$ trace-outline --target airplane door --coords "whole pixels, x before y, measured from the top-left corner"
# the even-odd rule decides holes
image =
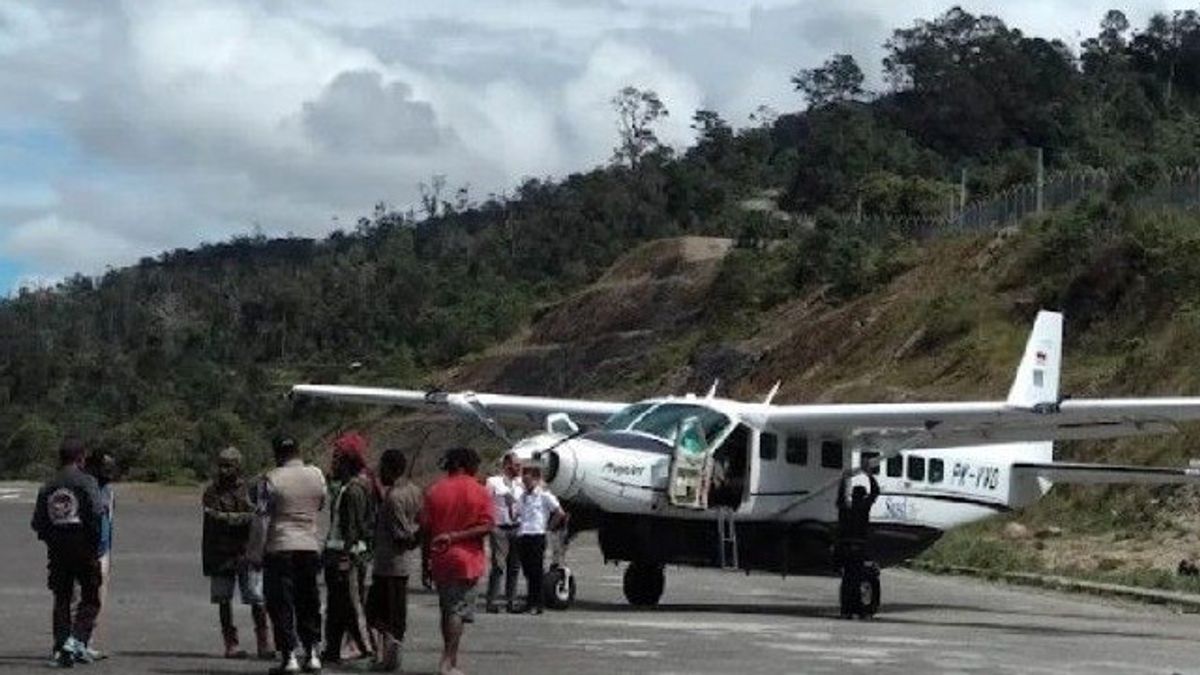
[[[693,509],[706,509],[707,501],[710,449],[698,416],[686,417],[680,424],[676,436],[669,475],[667,494],[669,503],[675,506]]]

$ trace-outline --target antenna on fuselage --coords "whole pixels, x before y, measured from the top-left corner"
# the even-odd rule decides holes
[[[715,398],[717,393],[719,382],[719,378],[715,378],[706,396],[706,400],[711,400]]]
[[[777,380],[776,382],[768,393],[763,402],[764,405],[768,405],[772,403],[773,400],[778,393],[781,387],[781,380]]]

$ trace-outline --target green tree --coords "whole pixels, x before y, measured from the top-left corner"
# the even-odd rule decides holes
[[[845,54],[836,54],[819,67],[801,70],[790,79],[796,90],[804,94],[810,108],[816,108],[832,103],[844,103],[857,100],[863,96],[864,74],[852,55]]]

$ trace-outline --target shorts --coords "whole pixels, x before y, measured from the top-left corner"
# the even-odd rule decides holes
[[[232,601],[235,584],[240,592],[241,602],[246,605],[261,605],[265,602],[263,592],[263,575],[261,570],[245,569],[234,574],[210,576],[210,594],[213,605]]]
[[[465,623],[472,623],[474,619],[475,606],[477,601],[476,581],[452,581],[440,583],[437,586],[441,614],[443,618],[452,617],[458,617]]]

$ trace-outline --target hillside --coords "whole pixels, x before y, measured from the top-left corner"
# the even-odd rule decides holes
[[[1134,28],[1118,10],[1105,14],[1096,33],[1074,46],[1025,34],[997,18],[956,9],[896,30],[884,45],[884,90],[870,92],[858,63],[844,53],[799,68],[789,84],[805,107],[783,112],[761,109],[740,129],[712,110],[670,111],[691,118],[696,143],[683,149],[660,144],[654,126],[667,114],[654,92],[628,87],[617,93],[615,112],[634,115],[637,129],[617,138],[613,162],[558,178],[529,178],[503,193],[476,199],[469,190],[424,192],[420,211],[398,211],[382,201],[353,227],[320,240],[256,235],[148,256],[138,264],[0,298],[0,477],[40,478],[52,468],[57,443],[69,433],[115,455],[128,479],[191,482],[207,478],[219,449],[237,443],[254,466],[267,464],[269,437],[286,430],[319,457],[329,436],[348,426],[365,427],[380,446],[420,448],[419,469],[432,466],[431,450],[459,440],[497,451],[498,443],[475,430],[425,417],[323,405],[292,405],[281,394],[300,381],[635,398],[648,394],[707,390],[715,379],[728,395],[756,399],[781,380],[780,402],[996,397],[1005,391],[1031,317],[1039,307],[1061,308],[1069,316],[1066,392],[1076,394],[1200,394],[1200,374],[1192,347],[1200,336],[1200,237],[1200,171],[1183,172],[1200,154],[1200,12],[1179,11]],[[1049,522],[1068,522],[1080,536],[1131,538],[1159,563],[1193,545],[1195,495],[1185,490],[1057,490],[1054,497],[1023,517],[1034,530]],[[1109,567],[1046,539],[1000,541],[987,529],[974,548],[947,543],[944,554],[1004,564]],[[1189,459],[1196,431],[1163,440],[1061,447],[1064,456],[1167,464]],[[1056,209],[1031,216],[1039,189]]]

